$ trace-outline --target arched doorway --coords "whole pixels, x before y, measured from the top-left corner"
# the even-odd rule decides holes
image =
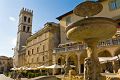
[[[112,62],[106,62],[108,63],[103,63],[101,64],[102,72],[108,71],[112,73],[113,71],[113,67]],[[98,57],[112,57],[109,51],[105,50],[106,51],[103,51],[99,53],[98,52]]]
[[[57,64],[63,66],[65,63],[65,57],[64,56],[60,56],[57,60]],[[64,72],[64,69],[59,68],[58,70],[57,68],[57,74],[64,74],[65,70]]]
[[[64,65],[65,63],[65,57],[61,56],[62,57],[59,57],[57,61],[58,65]]]
[[[72,69],[76,70],[77,73],[78,67],[78,58],[76,54],[72,54],[68,57],[67,61],[67,65],[68,63],[70,65]]]

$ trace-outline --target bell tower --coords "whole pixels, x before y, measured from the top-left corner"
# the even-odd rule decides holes
[[[27,38],[31,36],[32,32],[32,21],[33,15],[33,11],[25,8],[21,9],[19,16],[19,22],[18,27],[17,38],[17,42],[16,46],[18,53],[23,47],[23,45],[24,47],[27,39]]]

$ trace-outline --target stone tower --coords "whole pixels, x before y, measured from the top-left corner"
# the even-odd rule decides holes
[[[17,51],[19,51],[24,47],[22,46],[26,46],[25,45],[27,38],[31,36],[32,30],[32,23],[33,11],[25,8],[24,8],[20,11],[19,18],[18,30],[17,37],[17,46],[16,44]]]
[[[14,50],[14,67],[19,67],[20,66],[20,62],[19,64],[21,57],[20,59],[20,54],[23,54],[23,51],[22,51],[24,47],[24,52],[25,54],[25,49],[27,37],[28,38],[31,36],[32,32],[32,25],[33,11],[25,8],[24,8],[22,9],[21,10],[19,16],[18,33],[17,31],[17,41],[16,46]]]

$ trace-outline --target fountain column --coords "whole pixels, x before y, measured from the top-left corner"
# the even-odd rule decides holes
[[[85,57],[84,64],[84,79],[87,80],[100,80],[100,71],[101,73],[100,63],[96,53],[97,53],[97,44],[98,40],[92,39],[88,39],[84,41],[88,44],[88,45],[87,49],[86,47],[88,57],[86,59]]]

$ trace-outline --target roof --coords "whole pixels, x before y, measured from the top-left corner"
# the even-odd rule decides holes
[[[68,12],[56,18],[56,19],[60,20],[64,17],[68,15],[73,13],[73,10],[72,10]]]
[[[3,59],[1,60],[6,59],[10,59],[8,57],[4,56],[0,56],[0,59]]]
[[[36,38],[45,32],[50,30],[51,28],[55,26],[56,28],[58,25],[59,24],[52,22],[47,22],[42,29],[41,29],[37,32],[35,33],[27,39],[27,43],[28,42]]]
[[[68,12],[56,18],[56,19],[60,20],[64,17],[68,15],[73,13],[73,10],[72,10]],[[102,2],[107,0],[99,0],[96,2]]]

